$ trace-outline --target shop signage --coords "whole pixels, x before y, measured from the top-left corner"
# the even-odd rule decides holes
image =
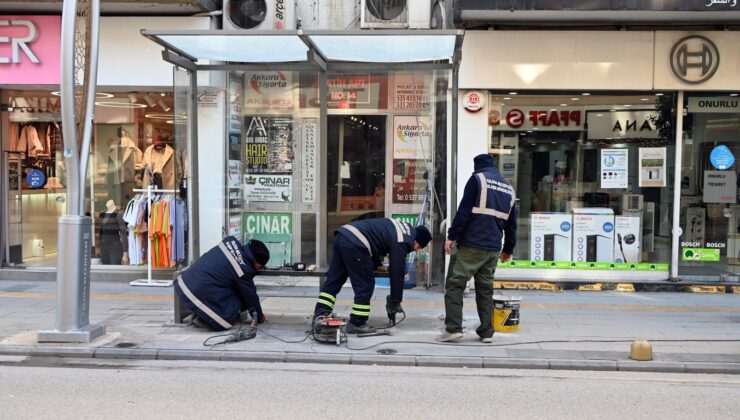
[[[206,91],[198,94],[197,98],[198,108],[218,108],[218,91]]]
[[[462,99],[462,103],[464,108],[468,111],[473,112],[477,112],[481,110],[485,105],[485,96],[479,92],[473,91],[465,94]]]
[[[616,189],[628,188],[628,149],[601,149],[601,188],[618,188]]]
[[[303,189],[302,200],[305,203],[313,203],[316,201],[317,179],[316,175],[317,155],[316,146],[317,148],[318,119],[314,118],[304,118],[302,125],[302,149],[303,153],[301,157],[302,163],[302,185]]]
[[[714,148],[710,154],[710,162],[715,169],[722,170],[726,170],[733,166],[735,162],[735,157],[731,150],[725,145],[719,145]]]
[[[245,174],[244,179],[247,200],[260,202],[292,202],[292,197],[293,177],[290,175],[257,175]]]
[[[688,113],[740,113],[740,99],[737,97],[720,96],[716,97],[688,97]]]
[[[394,150],[393,155],[394,159],[431,159],[432,136],[433,134],[431,117],[401,116],[395,116],[393,120],[394,122]]]
[[[655,111],[631,111],[597,112],[587,112],[588,139],[592,140],[597,139],[620,139],[625,138],[656,139],[661,137],[652,120],[657,117]]]
[[[431,109],[431,95],[428,78],[424,75],[409,73],[398,73],[394,75],[394,94],[393,98],[394,109],[398,111],[425,111]]]
[[[640,148],[638,154],[639,169],[638,176],[638,183],[640,187],[665,187],[667,175],[666,158],[666,147],[658,148]]]
[[[37,189],[42,187],[46,182],[46,178],[45,173],[38,169],[33,168],[27,171],[26,177],[26,181],[29,188],[33,189]]]
[[[704,171],[703,203],[736,203],[737,179],[735,171]]]
[[[233,236],[236,238],[241,239],[242,235],[242,214],[235,216],[229,216],[228,229],[228,235]]]
[[[717,46],[710,40],[704,36],[692,35],[681,39],[673,45],[670,54],[670,67],[673,74],[679,79],[685,83],[690,84],[699,84],[708,80],[715,74],[719,67],[720,61],[720,55]]]
[[[355,74],[351,75],[343,74],[330,74],[327,79],[328,91],[328,103],[332,103],[341,107],[339,108],[349,108],[351,104],[370,104],[370,99],[369,87],[370,85],[370,74]],[[346,106],[340,106],[344,103]]]
[[[628,263],[606,262],[584,262],[562,261],[542,261],[520,260],[512,260],[506,263],[499,263],[497,268],[510,269],[508,268],[525,269],[556,269],[579,270],[602,270],[625,271],[668,271],[670,264],[662,263]]]
[[[249,174],[292,174],[293,168],[292,164],[293,158],[293,118],[287,117],[247,116],[245,120],[246,131],[245,142],[245,172]]]
[[[59,84],[60,76],[61,16],[33,16],[13,15],[11,16],[0,16],[0,67],[1,83],[6,84]]]
[[[502,114],[505,117],[501,120],[502,124],[494,127],[495,130],[513,130],[520,131],[536,129],[542,131],[561,131],[565,130],[576,131],[583,129],[583,110],[574,108],[570,109],[544,109],[537,107],[502,107]]]
[[[720,250],[715,248],[682,248],[682,261],[695,261],[716,262],[720,262]]]
[[[710,8],[711,8],[718,5],[728,7],[726,6],[732,7],[734,8],[737,4],[737,0],[706,0],[705,7]]]
[[[256,212],[246,212],[243,216],[244,243],[246,244],[250,239],[256,239],[264,242],[270,252],[270,260],[268,264],[269,267],[279,267],[292,262],[291,249],[292,251],[292,213]]]
[[[392,214],[390,218],[394,219],[407,223],[412,226],[417,226],[418,219],[418,215],[416,214]]]
[[[427,179],[424,178],[428,170],[428,161],[420,159],[393,159],[393,182],[392,186],[393,198],[393,203],[421,203],[424,197],[424,194],[427,188]]]
[[[258,71],[256,72],[245,72],[244,76],[246,85],[244,103],[244,108],[249,109],[262,109],[266,110],[277,109],[291,109],[293,105],[293,89],[292,72],[288,71]]]

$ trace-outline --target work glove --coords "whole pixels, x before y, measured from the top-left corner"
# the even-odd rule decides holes
[[[251,310],[250,313],[252,320],[253,324],[255,321],[257,324],[261,324],[268,321],[264,313],[259,313],[255,310]]]

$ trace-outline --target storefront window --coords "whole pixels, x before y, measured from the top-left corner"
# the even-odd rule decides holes
[[[685,106],[682,165],[681,174],[681,216],[680,223],[683,233],[681,237],[679,261],[679,275],[683,278],[707,279],[712,280],[737,276],[740,272],[740,208],[738,204],[738,166],[735,160],[740,152],[740,101],[737,96],[711,94],[701,95],[693,94],[687,96]]]
[[[125,219],[126,211],[134,208],[132,201],[137,198],[141,201],[141,190],[149,185],[161,189],[174,190],[179,188],[183,175],[185,154],[173,143],[173,128],[176,119],[171,91],[133,91],[129,92],[98,92],[86,192],[86,213],[93,217],[94,235],[93,264],[138,266],[146,263],[146,232],[150,220],[136,224]],[[10,180],[7,199],[9,214],[5,221],[9,234],[8,263],[30,266],[56,266],[58,217],[65,213],[67,176],[63,154],[59,93],[45,91],[7,91],[7,102],[13,106],[7,114],[7,125],[3,130],[5,175]],[[155,268],[171,267],[185,258],[174,252],[166,239],[157,242],[152,254],[157,253]],[[177,228],[176,217],[164,219],[165,204],[159,204],[162,215],[158,224],[163,237],[175,237],[184,227]],[[156,198],[162,203],[176,197],[173,193],[167,196],[161,195]]]
[[[577,277],[579,271],[598,270],[659,272],[667,275],[670,258],[672,190],[672,162],[674,150],[670,136],[660,129],[661,118],[668,118],[657,105],[662,97],[650,94],[616,96],[594,95],[509,95],[491,94],[489,118],[490,149],[502,174],[516,189],[519,227],[514,260],[506,268],[549,269],[543,276]]]

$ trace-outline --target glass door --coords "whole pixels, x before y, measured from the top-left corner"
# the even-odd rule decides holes
[[[327,167],[328,180],[327,209],[328,213],[327,224],[327,247],[330,257],[332,247],[334,230],[350,221],[385,217],[385,204],[386,116],[350,115],[328,116],[328,150]]]

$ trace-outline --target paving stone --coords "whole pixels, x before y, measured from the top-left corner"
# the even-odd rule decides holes
[[[416,362],[417,366],[432,367],[456,367],[479,368],[483,368],[483,359],[480,357],[454,357],[432,356],[416,356]]]
[[[526,369],[549,369],[549,364],[548,360],[540,359],[528,359],[506,358],[483,358],[483,367],[488,368],[503,368]]]
[[[157,354],[157,359],[162,360],[212,360],[217,361],[221,359],[223,352],[219,351],[199,350],[190,350],[168,349],[160,349]]]
[[[291,363],[315,363],[338,364],[350,364],[351,355],[347,354],[338,354],[306,353],[300,353],[288,352],[286,355],[285,361]]]

